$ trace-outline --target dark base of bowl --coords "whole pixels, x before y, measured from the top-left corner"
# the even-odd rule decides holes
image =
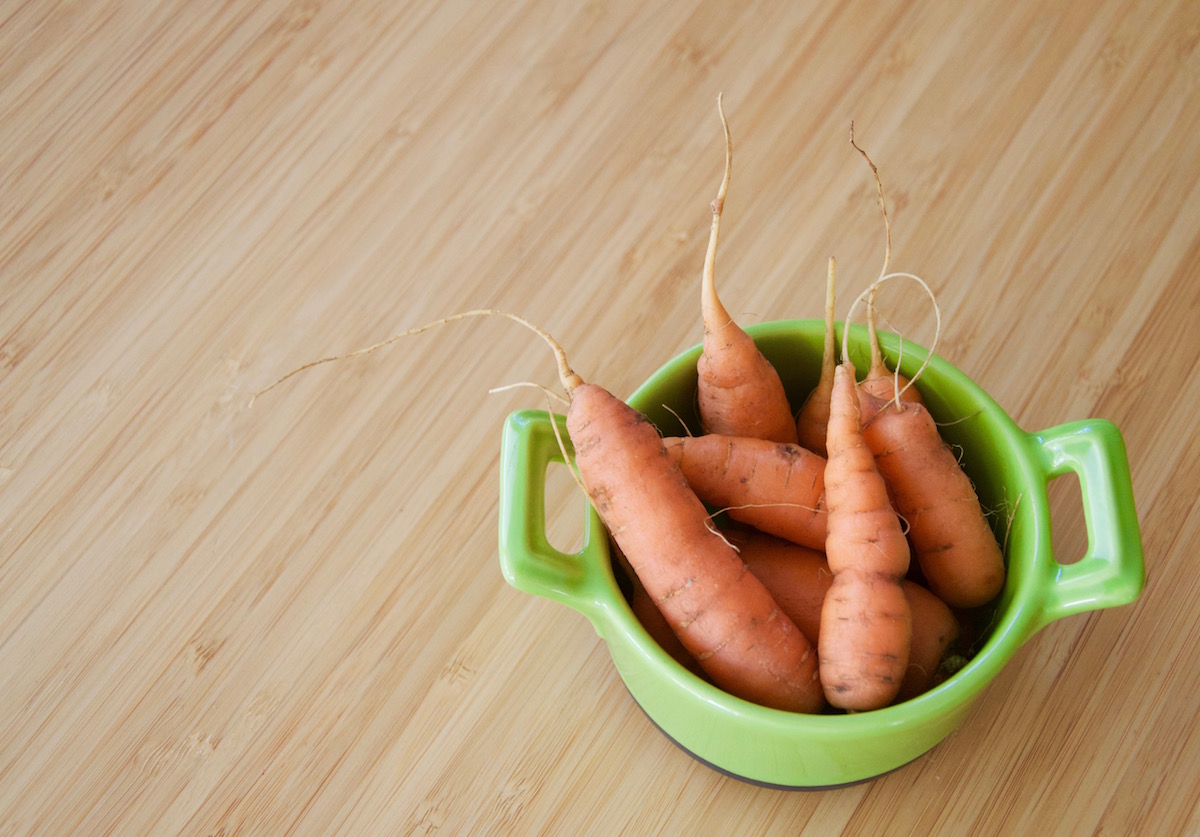
[[[901,769],[911,762],[871,776],[848,782],[818,785],[800,785],[780,784],[753,779],[728,770],[707,760],[693,752],[665,731],[635,699],[634,703],[641,709],[648,719],[665,737],[686,754],[707,767],[727,777],[759,787],[776,790],[795,791],[819,791],[834,790],[866,783]]]

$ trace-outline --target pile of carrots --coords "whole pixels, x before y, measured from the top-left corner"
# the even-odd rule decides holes
[[[777,371],[723,307],[715,290],[715,253],[733,153],[728,124],[721,109],[727,163],[713,213],[702,284],[703,344],[696,371],[700,434],[664,438],[648,419],[600,386],[585,381],[569,366],[564,350],[547,332],[515,314],[493,309],[467,311],[409,330],[350,354],[313,361],[292,371],[258,394],[319,363],[360,355],[434,326],[470,317],[504,317],[531,329],[552,348],[568,406],[565,425],[574,449],[574,473],[610,534],[632,608],[653,638],[682,664],[731,694],[762,705],[793,712],[867,711],[915,697],[936,684],[965,625],[959,617],[993,601],[1005,583],[1004,556],[969,480],[939,433],[915,386],[885,366],[874,329],[874,290],[883,280],[909,274],[885,274],[865,292],[873,361],[861,382],[848,356],[844,334],[838,361],[833,313],[834,261],[830,260],[825,311],[826,337],[819,382],[795,413]]]
[[[696,371],[700,434],[663,438],[639,415],[625,407],[619,427],[581,414],[573,397],[568,422],[580,478],[613,539],[633,610],[654,639],[686,666],[728,692],[763,705],[796,712],[873,710],[913,698],[935,685],[958,657],[954,644],[964,632],[961,616],[993,601],[1006,576],[1002,551],[970,483],[911,382],[886,367],[874,328],[874,291],[887,273],[866,292],[872,364],[860,382],[843,341],[839,363],[833,314],[835,264],[830,261],[825,312],[826,336],[819,383],[795,413],[777,371],[722,306],[715,289],[715,253],[732,158],[729,130],[722,111],[726,145],[725,173],[714,208],[702,287],[703,344]]]

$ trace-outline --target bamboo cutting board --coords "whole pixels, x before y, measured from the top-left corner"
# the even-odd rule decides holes
[[[34,2],[0,3],[0,834],[849,833],[1194,833],[1200,830],[1200,671],[1194,663],[1200,587],[1190,562],[1200,536],[1200,335],[1200,7],[1191,2],[796,4],[608,3]],[[520,312],[561,339],[581,373],[623,395],[699,337],[699,277],[722,160],[716,94],[724,93],[736,156],[718,263],[723,299],[741,323],[821,315],[827,257],[837,256],[843,300],[877,276],[885,242],[871,175],[846,141],[850,120],[885,181],[893,232],[892,267],[922,275],[936,290],[944,321],[937,348],[1030,431],[1090,415],[1114,420],[1126,436],[1147,562],[1147,589],[1135,605],[1056,621],[1022,649],[946,742],[894,774],[836,791],[792,793],[755,788],[699,765],[658,734],[626,694],[601,641],[578,613],[509,588],[496,563],[499,430],[508,411],[545,404],[535,391],[494,386],[555,380],[546,348],[507,321],[464,323],[301,374],[250,404],[252,395],[292,368],[459,310],[492,306]],[[1055,552],[1066,561],[1088,548],[1077,485],[1051,483]],[[567,549],[580,538],[584,504],[567,477],[553,474],[547,518],[550,539]],[[893,292],[880,300],[892,328],[928,345],[934,320],[923,296]]]

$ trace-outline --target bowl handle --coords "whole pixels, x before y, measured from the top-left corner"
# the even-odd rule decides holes
[[[545,531],[545,481],[548,465],[564,461],[548,412],[536,410],[521,410],[511,413],[503,428],[501,455],[501,481],[499,495],[499,557],[504,577],[512,586],[525,592],[554,600],[583,613],[599,631],[605,568],[609,566],[610,556],[602,525],[588,506],[581,551],[571,554],[563,553],[550,544]],[[567,453],[572,452],[563,417],[555,417]]]
[[[1126,449],[1120,432],[1111,421],[1093,418],[1064,424],[1031,435],[1048,481],[1067,472],[1074,472],[1079,480],[1088,541],[1087,552],[1078,562],[1054,565],[1054,578],[1043,603],[1042,625],[1075,613],[1128,604],[1139,596],[1144,586],[1144,559]]]

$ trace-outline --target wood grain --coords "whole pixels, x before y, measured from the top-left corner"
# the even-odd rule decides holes
[[[1194,833],[1200,829],[1200,670],[1192,663],[1200,597],[1191,558],[1200,539],[1200,335],[1200,7],[1188,1],[764,4],[286,2],[49,3],[0,1],[0,834],[661,833]],[[736,149],[717,270],[724,300],[741,322],[821,315],[827,257],[836,255],[846,300],[878,273],[883,233],[870,174],[846,142],[849,123],[882,171],[893,221],[893,267],[922,274],[936,289],[945,324],[939,348],[1030,431],[1089,415],[1114,419],[1128,444],[1147,562],[1148,586],[1136,605],[1062,620],[1041,631],[992,684],[960,730],[913,765],[872,782],[821,794],[768,791],[717,775],[661,738],[627,695],[600,640],[578,613],[509,588],[495,561],[499,428],[509,410],[543,403],[528,389],[488,395],[497,384],[555,380],[546,348],[507,321],[453,325],[354,360],[311,370],[249,405],[251,395],[293,367],[462,309],[494,305],[519,312],[560,337],[579,372],[622,394],[699,337],[699,273],[723,155],[714,100],[723,91]],[[1088,545],[1077,488],[1051,483],[1056,551],[1078,557]],[[923,297],[896,291],[881,299],[893,328],[928,343],[933,318]],[[556,543],[579,538],[582,501],[564,480],[551,495],[547,525]]]

